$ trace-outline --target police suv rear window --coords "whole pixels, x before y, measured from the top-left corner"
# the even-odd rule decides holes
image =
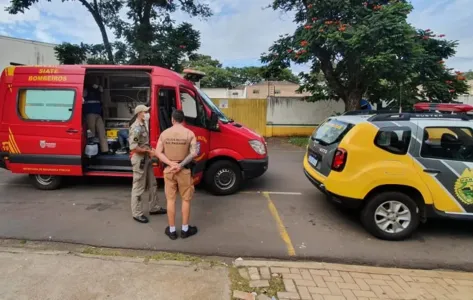
[[[335,119],[331,119],[320,125],[314,132],[311,137],[311,139],[316,141],[323,145],[330,145],[334,143],[339,142],[345,135],[353,126],[352,124],[346,123]]]

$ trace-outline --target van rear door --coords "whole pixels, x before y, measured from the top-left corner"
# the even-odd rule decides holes
[[[9,169],[15,173],[41,174],[48,175],[82,175],[82,139],[83,135],[82,120],[82,90],[85,70],[78,66],[69,66],[65,67],[16,67],[13,83],[9,98],[8,113],[3,114],[8,118],[7,125],[10,137]]]
[[[308,161],[311,166],[321,174],[327,177],[331,171],[331,167],[335,152],[341,140],[353,126],[352,124],[335,119],[328,119],[316,129],[311,136],[308,147]]]

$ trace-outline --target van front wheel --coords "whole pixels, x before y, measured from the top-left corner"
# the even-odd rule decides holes
[[[53,190],[58,189],[61,184],[62,180],[62,177],[58,176],[48,175],[42,175],[36,174],[38,175],[30,175],[30,179],[32,183],[37,189],[44,190]]]
[[[220,160],[211,164],[205,172],[204,176],[204,180],[207,187],[214,195],[228,195],[233,194],[239,190],[242,180],[242,175],[240,167],[235,163],[231,161],[225,160]]]
[[[385,240],[389,240],[393,241],[402,240],[410,237],[417,228],[420,222],[419,211],[417,204],[411,197],[403,193],[397,192],[382,192],[371,197],[361,213],[361,220],[366,230],[376,237]]]

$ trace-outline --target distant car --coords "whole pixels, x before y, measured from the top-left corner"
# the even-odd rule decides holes
[[[441,217],[473,220],[473,169],[473,133],[473,124],[465,115],[458,115],[434,113],[376,114],[370,115],[347,115],[330,117],[312,133],[303,162],[304,174],[317,188],[329,196],[328,198],[341,205],[348,207],[361,209],[361,220],[364,226],[372,235],[384,240],[401,240],[409,237],[416,229],[421,221],[425,222],[429,217]]]

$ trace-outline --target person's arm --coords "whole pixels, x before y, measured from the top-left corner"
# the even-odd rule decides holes
[[[156,150],[156,155],[160,161],[169,166],[173,166],[173,162],[171,161],[165,156],[164,151],[164,145],[160,135],[160,137],[158,140],[158,142]]]
[[[150,156],[152,155],[152,151],[146,148],[138,146],[138,137],[140,133],[140,129],[132,126],[130,129],[129,134],[129,144],[130,150],[136,152],[134,153],[143,154],[150,154]]]
[[[179,162],[179,167],[182,168],[188,164],[198,155],[196,138],[194,133],[192,132],[191,132],[190,151],[187,157],[180,163]]]

